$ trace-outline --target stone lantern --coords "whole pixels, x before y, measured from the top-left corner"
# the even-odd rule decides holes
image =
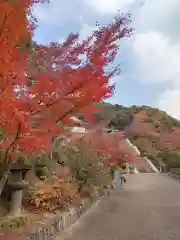
[[[43,168],[44,170],[46,166],[47,165],[40,160],[42,159],[38,159],[34,167],[35,167],[35,172],[37,177],[39,177],[39,179],[44,180],[45,180],[46,176],[44,175]]]
[[[29,183],[25,179],[28,172],[28,171],[32,169],[33,168],[29,165],[23,163],[25,162],[19,161],[16,162],[18,163],[13,164],[10,171],[10,175],[7,183],[10,189],[12,194],[11,195],[10,213],[8,213],[12,216],[19,215],[21,212],[22,201],[23,195],[23,190],[28,187]]]

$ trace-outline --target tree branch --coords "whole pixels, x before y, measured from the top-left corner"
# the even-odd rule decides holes
[[[16,141],[19,137],[21,130],[21,123],[19,123],[18,126],[17,132],[15,137],[14,139],[6,150],[5,153],[4,161],[5,165],[5,167],[3,175],[0,181],[0,197],[3,190],[4,186],[6,183],[8,178],[12,163],[12,161],[9,161],[9,156],[8,156],[11,149],[15,143]],[[15,149],[15,145],[12,151],[12,153]]]

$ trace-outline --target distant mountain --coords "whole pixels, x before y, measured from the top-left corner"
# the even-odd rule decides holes
[[[103,122],[107,124],[110,128],[118,130],[123,130],[128,138],[140,149],[142,156],[146,156],[158,167],[164,164],[169,168],[172,167],[180,167],[180,121],[170,116],[165,112],[158,109],[146,106],[136,106],[126,107],[117,104],[113,105],[108,103],[100,103],[96,104],[97,112],[93,114],[97,122]]]

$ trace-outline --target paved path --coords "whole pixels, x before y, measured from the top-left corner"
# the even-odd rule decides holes
[[[73,227],[65,235],[63,239],[68,240],[180,240],[180,181],[172,179],[170,177],[159,174],[137,174],[128,177],[128,181],[126,186],[115,190],[109,198],[104,199],[93,209],[87,214]]]

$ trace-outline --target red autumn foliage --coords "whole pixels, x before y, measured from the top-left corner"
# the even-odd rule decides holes
[[[159,136],[160,142],[164,144],[164,146],[166,146],[170,148],[173,148],[180,147],[180,130],[178,129],[173,129],[172,132],[168,133],[169,132],[160,133]]]
[[[10,150],[13,147],[15,139],[17,138],[17,129],[19,130],[22,121],[25,120],[23,114],[19,105],[20,103],[14,95],[14,90],[16,86],[22,87],[26,83],[27,77],[28,66],[29,50],[31,44],[33,32],[35,28],[35,19],[32,17],[31,12],[32,4],[40,2],[46,2],[41,0],[26,0],[22,1],[18,0],[11,1],[5,0],[0,3],[0,71],[0,125],[1,133],[3,133],[3,137],[1,140],[1,148]]]
[[[104,140],[102,139],[99,143],[99,148],[101,153],[106,154],[108,163],[111,166],[120,166],[125,163],[129,163],[134,161],[135,157],[134,153],[132,150],[126,142],[124,137],[122,133],[116,132],[111,132],[113,133],[103,135],[105,136],[102,137],[106,139]]]
[[[134,137],[143,138],[145,142],[146,138],[147,139],[154,143],[155,147],[158,150],[168,147],[169,148],[175,148],[180,146],[180,132],[179,128],[175,128],[167,127],[167,123],[164,127],[162,122],[158,122],[157,119],[155,123],[153,123],[151,119],[148,119],[148,116],[145,110],[135,115],[135,117],[133,123],[125,128],[126,135],[130,135]]]
[[[88,111],[88,107],[94,103],[109,97],[113,94],[114,86],[109,84],[110,77],[117,73],[119,69],[115,67],[109,72],[104,71],[106,66],[114,61],[118,48],[117,41],[122,38],[130,35],[132,30],[127,27],[130,20],[129,15],[117,17],[113,23],[105,27],[100,28],[94,32],[88,39],[80,43],[77,34],[70,34],[65,42],[61,44],[54,42],[46,46],[31,43],[35,27],[35,22],[32,16],[29,21],[27,15],[31,16],[31,10],[34,3],[44,2],[40,0],[16,0],[14,1],[2,1],[0,4],[0,16],[4,16],[0,19],[0,47],[1,51],[0,62],[0,76],[1,80],[0,87],[0,119],[1,139],[0,146],[5,152],[5,157],[4,161],[7,162],[9,156],[14,152],[23,151],[27,153],[31,153],[50,150],[53,137],[62,133],[65,129],[59,124],[72,124],[71,116],[78,114],[82,115]],[[79,58],[83,55],[83,59]]]
[[[22,61],[21,67],[17,68],[20,72],[13,71],[17,77],[15,78],[13,83],[7,88],[5,96],[5,104],[1,103],[2,109],[0,126],[4,133],[5,137],[1,143],[1,147],[10,151],[14,148],[30,152],[50,149],[52,137],[64,131],[57,123],[61,122],[65,124],[70,124],[70,117],[78,113],[84,114],[87,110],[88,106],[112,95],[114,87],[109,85],[109,78],[118,70],[115,68],[109,73],[105,73],[105,66],[114,60],[118,48],[116,43],[118,39],[128,35],[132,31],[127,29],[127,25],[129,20],[126,16],[117,18],[115,23],[111,24],[96,31],[86,40],[81,43],[78,42],[78,35],[74,34],[70,34],[66,41],[62,44],[56,43],[52,43],[47,46],[34,44],[30,51],[17,52],[17,56],[22,57]],[[34,28],[27,28],[31,26],[27,21],[25,14],[33,2],[28,1],[21,6],[20,1],[17,1],[18,6],[11,4],[15,7],[20,7],[22,16],[24,17],[23,26],[19,34],[20,35],[25,31],[25,36],[31,37]],[[20,86],[24,86],[25,90],[20,91],[19,96],[14,96],[13,92],[14,82]],[[79,56],[83,54],[86,60],[80,60]],[[28,58],[23,55],[28,52]],[[14,58],[10,59],[13,63]],[[28,84],[31,79],[31,85]]]
[[[126,127],[125,130],[127,134],[130,134],[134,136],[139,136],[145,138],[148,136],[158,136],[158,133],[156,133],[155,128],[151,123],[138,121],[134,121],[131,125]]]
[[[126,142],[124,136],[125,135],[121,132],[116,132],[108,133],[100,131],[94,131],[96,130],[83,134],[74,134],[73,139],[76,143],[78,145],[82,148],[89,150],[87,151],[92,151],[96,152],[97,155],[103,157],[105,161],[106,164],[110,166],[120,166],[124,163],[131,162],[136,158],[135,154]]]

